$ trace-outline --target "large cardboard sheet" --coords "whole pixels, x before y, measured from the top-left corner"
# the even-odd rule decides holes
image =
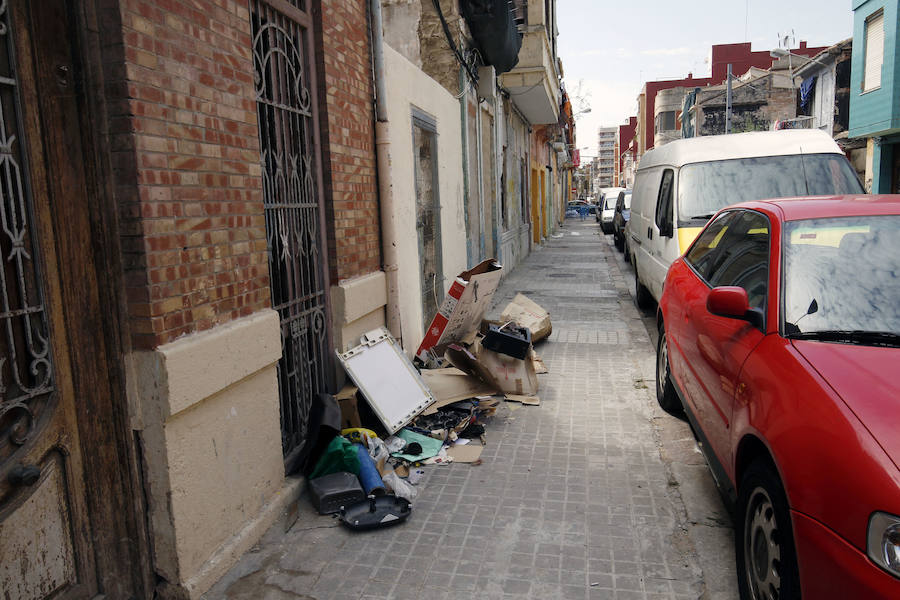
[[[520,292],[504,309],[501,315],[501,321],[515,321],[518,325],[526,327],[531,331],[533,344],[546,338],[552,333],[552,327],[549,312]]]
[[[434,349],[440,353],[446,345],[456,342],[469,342],[477,332],[482,319],[499,284],[502,266],[494,259],[487,259],[471,269],[460,274],[453,283],[438,311],[434,317],[416,353],[420,360],[427,362],[428,352]]]
[[[533,362],[529,360],[518,359],[510,356],[485,349],[481,346],[480,341],[476,340],[468,349],[455,345],[448,348],[446,352],[447,359],[456,367],[478,377],[491,386],[502,392],[525,396],[532,396],[537,394],[538,388],[538,381]]]

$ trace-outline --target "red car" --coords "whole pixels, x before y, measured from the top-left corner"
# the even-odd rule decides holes
[[[720,488],[734,508],[738,581],[743,599],[852,599],[900,598],[900,195],[799,198],[741,203],[720,211],[668,272],[658,311],[657,394],[660,405],[669,412],[684,410]]]

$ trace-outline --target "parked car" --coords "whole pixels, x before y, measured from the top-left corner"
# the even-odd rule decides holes
[[[820,130],[793,130],[789,131],[755,132],[678,140],[648,151],[639,163],[633,188],[631,217],[627,229],[636,283],[636,302],[643,308],[661,297],[667,268],[687,247],[714,213],[727,205],[742,201],[781,197],[863,193],[863,189],[853,169],[833,139]]]
[[[683,408],[718,484],[734,505],[737,567],[741,598],[900,599],[900,378],[900,225],[900,196],[860,196],[742,202],[717,213],[683,256],[672,262],[659,304],[656,396],[665,410]]]
[[[630,218],[630,211],[632,190],[626,189],[619,192],[614,211],[613,222],[613,230],[614,242],[617,249],[621,251],[625,251],[625,226]]]
[[[598,205],[599,213],[596,219],[600,222],[602,233],[607,234],[613,233],[612,222],[614,214],[615,206],[618,197],[618,193],[625,188],[613,187],[602,190],[599,196]]]

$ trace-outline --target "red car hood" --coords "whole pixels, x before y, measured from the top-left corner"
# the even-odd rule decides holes
[[[900,348],[878,347],[849,344],[794,340],[793,345],[826,380],[862,422],[898,468],[900,468],[900,385],[898,375],[900,364]]]

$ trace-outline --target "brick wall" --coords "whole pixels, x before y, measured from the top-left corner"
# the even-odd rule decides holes
[[[374,117],[371,61],[367,24],[366,0],[323,0],[317,10],[316,60],[318,73],[318,92],[322,138],[323,175],[329,254],[330,277],[333,283],[379,270],[381,266],[380,247],[380,228],[374,138]]]
[[[107,36],[113,54],[125,55],[125,66],[108,88],[111,109],[110,130],[120,215],[129,318],[133,346],[147,349],[270,306],[264,218],[262,204],[256,106],[254,98],[249,15],[246,2],[241,0],[107,0],[104,27],[120,26],[119,34]]]

